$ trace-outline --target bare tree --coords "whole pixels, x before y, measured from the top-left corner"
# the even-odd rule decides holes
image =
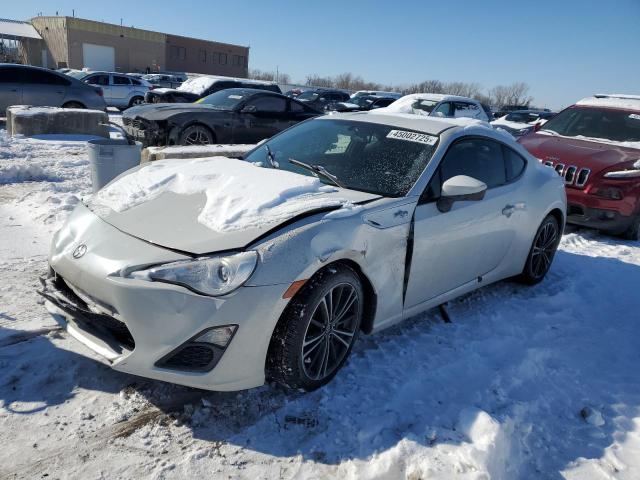
[[[528,84],[521,82],[517,82],[507,86],[496,86],[489,91],[489,94],[493,101],[494,105],[499,107],[503,107],[506,105],[517,105],[528,106],[533,99],[528,95],[529,89]]]

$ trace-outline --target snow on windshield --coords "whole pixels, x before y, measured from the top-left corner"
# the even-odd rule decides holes
[[[218,79],[214,77],[206,76],[202,76],[189,79],[180,85],[177,90],[185,92],[192,93],[197,95],[201,95],[217,81]]]
[[[317,178],[276,169],[261,168],[247,162],[222,157],[175,161],[157,161],[117,180],[98,192],[89,202],[89,206],[98,214],[106,213],[104,207],[121,212],[152,200],[165,192],[187,195],[205,192],[207,201],[197,217],[200,223],[213,230],[219,232],[243,230],[281,222],[312,209],[345,205],[347,200],[326,197],[326,193],[338,191],[333,187],[325,185]]]

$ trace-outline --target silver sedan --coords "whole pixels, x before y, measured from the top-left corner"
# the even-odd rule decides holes
[[[220,158],[155,162],[124,174],[76,209],[54,238],[49,258],[50,276],[43,281],[47,307],[75,338],[103,357],[115,370],[204,389],[233,390],[257,387],[269,379],[293,389],[314,390],[329,381],[344,364],[359,334],[370,334],[478,288],[509,277],[530,285],[541,281],[550,267],[565,223],[566,201],[563,182],[551,168],[542,165],[511,138],[477,121],[427,118],[401,114],[359,113],[327,116],[306,121],[275,136],[240,160]]]

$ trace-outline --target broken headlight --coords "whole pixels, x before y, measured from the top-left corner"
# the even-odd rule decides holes
[[[132,272],[129,277],[139,279],[164,282],[183,286],[197,293],[212,296],[218,296],[228,294],[243,285],[249,278],[256,267],[258,255],[256,251],[248,251],[223,256],[198,258],[194,260],[175,262],[155,267],[145,270]]]

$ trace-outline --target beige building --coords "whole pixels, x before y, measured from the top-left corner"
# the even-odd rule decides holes
[[[22,40],[22,55],[25,63],[52,68],[67,68],[131,72],[148,72],[167,71],[212,74],[236,77],[247,77],[248,71],[249,47],[179,36],[72,17],[57,16],[53,17],[41,16],[33,18],[30,22],[42,39],[26,38]]]

